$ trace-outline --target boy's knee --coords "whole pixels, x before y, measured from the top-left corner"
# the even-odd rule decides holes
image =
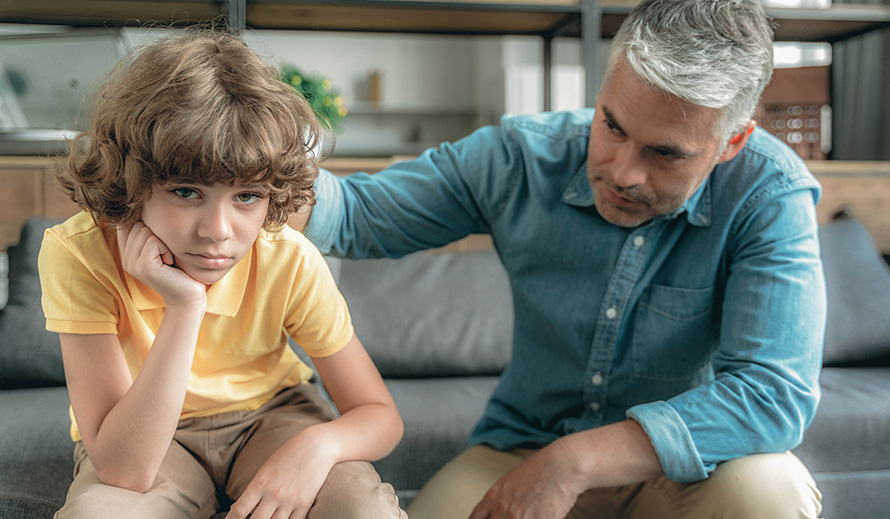
[[[332,519],[346,517],[360,519],[381,519],[385,518],[408,519],[399,506],[398,499],[392,486],[381,481],[379,475],[369,462],[347,462],[338,464],[332,469],[320,491],[315,504],[309,513],[307,519]]]
[[[793,518],[817,518],[821,510],[821,494],[807,468],[791,453],[749,455],[720,465],[702,487],[701,504],[707,509],[722,511],[720,516],[742,519]]]

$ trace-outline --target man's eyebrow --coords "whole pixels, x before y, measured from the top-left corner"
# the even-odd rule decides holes
[[[613,113],[607,108],[603,107],[602,109],[605,118],[611,127],[616,131],[617,131],[623,135],[626,135],[624,131],[616,120]]]
[[[669,145],[648,145],[646,148],[657,153],[657,154],[676,159],[687,159],[695,156],[696,154],[679,146]],[[604,117],[613,129],[623,135],[626,135],[620,124],[616,121],[613,113],[608,108],[602,107]]]
[[[680,147],[668,145],[658,145],[656,146],[648,146],[646,147],[662,156],[678,159],[687,159],[696,155]]]

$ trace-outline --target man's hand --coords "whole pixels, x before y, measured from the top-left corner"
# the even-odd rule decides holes
[[[568,514],[580,494],[587,489],[577,481],[585,479],[574,474],[572,454],[558,441],[536,453],[504,476],[492,486],[474,510],[469,519],[518,519],[563,518]]]
[[[644,481],[662,474],[661,466],[648,437],[638,423],[633,420],[625,421],[565,436],[545,447],[505,475],[492,486],[471,514],[470,519],[515,519],[565,518],[581,493],[593,488],[612,487]]]
[[[129,273],[156,291],[164,300],[168,307],[202,305],[206,306],[206,286],[174,266],[174,256],[167,246],[142,222],[138,222],[129,229],[118,227],[117,234],[122,266]]]

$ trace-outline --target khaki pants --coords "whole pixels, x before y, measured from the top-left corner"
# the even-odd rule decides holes
[[[263,463],[283,444],[304,428],[334,418],[327,403],[319,397],[314,386],[303,384],[283,391],[257,410],[232,412],[206,417],[181,420],[152,488],[144,494],[101,484],[81,442],[75,445],[75,476],[64,507],[56,513],[56,519],[118,519],[123,516],[132,519],[202,519],[212,517],[221,506],[237,499]],[[369,462],[346,462],[334,466],[308,514],[309,519],[380,518],[406,518],[390,485],[383,483]]]
[[[807,469],[792,453],[754,455],[736,459],[719,465],[707,480],[690,484],[677,483],[662,476],[643,483],[612,488],[590,490],[581,495],[567,518],[578,519],[726,518],[777,519],[816,518],[821,510],[821,495]],[[491,486],[502,476],[533,454],[534,450],[520,449],[510,452],[501,452],[486,446],[473,446],[443,467],[423,488],[407,509],[411,519],[466,519]]]

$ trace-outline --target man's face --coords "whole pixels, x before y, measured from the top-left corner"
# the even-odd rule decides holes
[[[595,207],[605,220],[622,227],[634,227],[676,210],[690,197],[707,177],[716,164],[734,157],[738,150],[732,147],[724,151],[722,144],[712,131],[719,116],[718,110],[694,105],[663,93],[640,80],[623,62],[617,62],[605,83],[598,99],[589,142],[587,174],[594,193]]]
[[[228,185],[219,184],[209,185],[187,184],[153,185],[151,198],[146,202],[142,210],[142,220],[149,228],[172,252],[176,266],[198,281],[210,285],[222,279],[249,251],[264,223],[269,203],[268,189],[263,186]]]

